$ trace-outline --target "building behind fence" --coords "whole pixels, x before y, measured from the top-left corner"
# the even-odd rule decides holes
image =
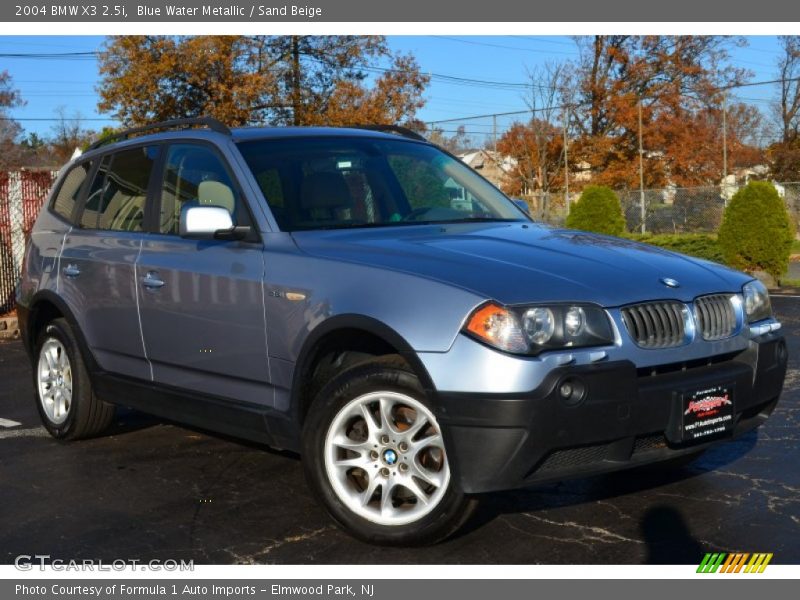
[[[642,193],[638,190],[617,191],[626,218],[627,230],[632,233],[675,234],[688,233],[714,233],[719,229],[726,203],[725,195],[730,197],[732,190],[722,190],[720,186],[687,188],[644,189],[644,211],[642,211]],[[0,173],[0,316],[14,309],[16,286],[19,280],[26,243],[34,222],[58,171],[44,170],[23,170]],[[534,219],[555,225],[563,225],[567,212],[565,195],[561,192],[533,194],[527,198]],[[800,212],[800,183],[774,184],[796,222]],[[580,195],[576,193],[570,196],[570,203],[576,202]]]

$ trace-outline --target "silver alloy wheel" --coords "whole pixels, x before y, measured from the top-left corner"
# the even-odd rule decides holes
[[[352,400],[339,411],[333,420],[326,435],[324,460],[328,478],[338,498],[354,513],[372,522],[382,525],[396,526],[415,522],[427,515],[440,503],[448,488],[450,473],[440,429],[434,416],[421,402],[405,394],[385,391],[369,393]]]
[[[51,337],[46,340],[40,349],[37,373],[38,390],[40,402],[47,417],[54,425],[61,425],[67,418],[72,402],[72,388],[73,384],[71,364],[64,345],[55,338]]]

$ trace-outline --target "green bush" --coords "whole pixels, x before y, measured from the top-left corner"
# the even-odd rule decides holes
[[[718,239],[726,263],[735,268],[751,272],[756,271],[765,271],[778,282],[787,270],[794,234],[794,228],[783,202],[773,185],[767,182],[752,181],[734,195],[725,211]]]
[[[578,201],[572,206],[565,223],[568,228],[581,230],[616,236],[621,235],[625,229],[625,221],[618,198],[612,190],[603,186],[587,186],[583,191]]]
[[[721,248],[715,235],[707,234],[662,234],[660,235],[630,235],[629,238],[676,252],[720,263],[725,263]]]

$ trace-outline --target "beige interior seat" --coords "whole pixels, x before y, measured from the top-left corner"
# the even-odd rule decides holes
[[[233,215],[235,207],[235,200],[233,190],[226,184],[216,181],[202,181],[198,186],[198,201],[201,206],[215,206],[224,208]]]

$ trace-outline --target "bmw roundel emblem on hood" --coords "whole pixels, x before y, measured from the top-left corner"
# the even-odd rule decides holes
[[[670,278],[661,278],[659,281],[666,286],[670,288],[678,288],[680,285],[680,283],[674,279]]]

